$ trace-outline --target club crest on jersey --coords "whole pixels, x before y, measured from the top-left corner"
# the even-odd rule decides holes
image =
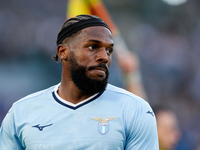
[[[109,130],[109,123],[99,123],[98,125],[98,129],[99,133],[103,134],[103,135],[107,133]]]
[[[107,132],[108,134],[109,129],[109,125],[108,121],[114,120],[115,119],[119,117],[108,117],[104,119],[100,117],[96,117],[94,118],[90,118],[97,121],[101,123],[98,123],[98,130],[100,134],[105,135]]]

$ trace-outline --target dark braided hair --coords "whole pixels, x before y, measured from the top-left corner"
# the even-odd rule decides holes
[[[78,16],[71,18],[64,22],[64,23],[61,28],[61,29],[58,34],[64,29],[69,26],[73,24],[83,20],[87,20],[93,18],[99,18],[99,17],[91,15],[78,15]],[[72,39],[78,35],[79,35],[81,31],[79,31],[71,35],[62,41],[62,44],[67,43],[71,40],[69,39]],[[55,56],[53,56],[53,60],[54,58],[57,63],[59,59],[57,52]]]

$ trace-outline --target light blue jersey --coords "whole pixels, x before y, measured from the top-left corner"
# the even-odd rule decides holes
[[[122,149],[131,150],[158,150],[158,142],[156,120],[153,111],[147,102],[133,94],[122,89],[116,87],[109,84],[104,92],[96,94],[85,100],[75,105],[62,99],[57,93],[58,85],[50,88],[30,95],[14,103],[4,119],[1,127],[0,138],[0,150],[124,150]]]

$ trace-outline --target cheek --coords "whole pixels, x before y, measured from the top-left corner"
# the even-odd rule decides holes
[[[91,64],[92,62],[92,58],[91,60],[92,56],[91,56],[86,53],[78,53],[76,56],[77,63],[78,63],[83,66],[87,66]]]

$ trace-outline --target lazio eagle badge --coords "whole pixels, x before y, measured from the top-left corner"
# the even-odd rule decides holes
[[[98,130],[100,134],[105,135],[107,132],[108,134],[109,129],[109,125],[108,121],[114,120],[115,119],[119,117],[108,117],[104,119],[100,117],[96,117],[94,118],[90,118],[99,122],[98,125]]]

